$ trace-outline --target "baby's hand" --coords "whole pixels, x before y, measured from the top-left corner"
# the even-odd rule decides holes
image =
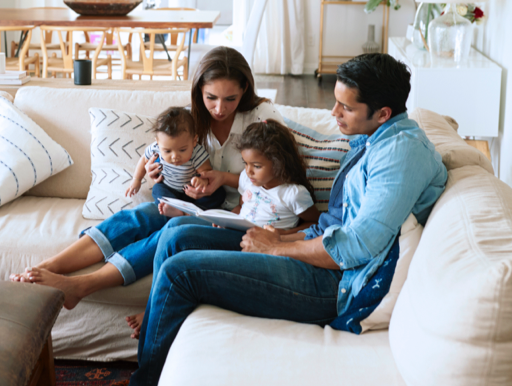
[[[131,197],[137,193],[140,189],[141,185],[141,181],[136,179],[133,179],[130,185],[126,191],[125,193],[125,197]]]
[[[191,181],[191,186],[197,189],[201,189],[203,193],[204,191],[204,190],[208,185],[208,179],[198,177],[194,177]]]

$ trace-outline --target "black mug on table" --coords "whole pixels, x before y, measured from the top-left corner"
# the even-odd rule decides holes
[[[74,60],[74,85],[91,85],[92,73],[92,61],[86,59]]]

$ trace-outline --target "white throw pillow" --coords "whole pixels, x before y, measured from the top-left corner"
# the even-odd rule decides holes
[[[89,108],[91,123],[91,165],[92,181],[82,213],[84,218],[102,220],[123,209],[130,209],[143,202],[152,201],[151,189],[153,185],[152,179],[143,178],[141,189],[134,197],[125,197],[125,193],[132,180],[135,168],[146,147],[155,141],[155,135],[152,131],[152,126],[155,118],[116,110],[97,108]]]
[[[0,206],[15,199],[34,186],[72,165],[73,161],[66,150],[51,138],[33,121],[7,99],[0,95]]]

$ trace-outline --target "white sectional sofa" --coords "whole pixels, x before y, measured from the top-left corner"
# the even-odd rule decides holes
[[[270,320],[248,317],[210,306],[200,306],[185,322],[169,354],[161,379],[160,385],[377,385],[512,385],[512,189],[494,177],[491,164],[481,153],[465,144],[455,131],[453,122],[429,111],[417,110],[410,115],[419,123],[441,154],[449,172],[447,188],[434,208],[412,261],[407,279],[394,310],[389,330],[370,331],[359,336],[331,329],[279,320]],[[23,87],[16,93],[14,103],[70,153],[75,165],[39,184],[21,197],[0,207],[0,279],[7,280],[10,273],[19,272],[60,251],[77,239],[79,231],[97,222],[82,218],[82,208],[91,183],[90,128],[88,107],[109,108],[154,116],[172,103],[189,101],[189,91],[160,91],[157,82],[147,90],[134,90],[127,80],[110,89],[87,87]],[[143,311],[149,294],[151,276],[132,285],[101,291],[86,298],[72,311],[62,310],[53,330],[54,355],[58,358],[100,360],[136,360],[137,341],[130,339],[130,329],[124,320],[125,316]],[[311,128],[336,126],[329,110],[276,106],[284,116]]]

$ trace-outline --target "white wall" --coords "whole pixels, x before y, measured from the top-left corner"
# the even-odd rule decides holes
[[[502,67],[502,80],[500,122],[499,137],[490,141],[493,165],[496,173],[503,181],[512,186],[512,144],[512,77],[509,73],[512,68],[512,24],[510,23],[512,12],[512,1],[508,0],[491,0],[487,3],[481,4],[487,19],[486,23],[482,26],[475,29],[475,47],[492,60]],[[485,114],[485,110],[470,113]],[[478,98],[478,90],[475,90],[475,98]]]
[[[368,24],[375,24],[375,39],[380,45],[382,28],[382,6],[368,16],[364,11],[364,5],[358,4],[345,5],[341,4],[324,5],[324,20],[323,55],[350,55],[355,56],[363,53],[361,46],[367,39]],[[318,68],[320,20],[320,0],[303,0],[305,5],[306,23],[305,39],[306,43],[306,51],[304,73],[311,74]],[[390,9],[389,32],[388,37],[405,36],[408,24],[413,23],[415,12],[415,4],[413,0],[400,0],[401,8],[397,11]]]

